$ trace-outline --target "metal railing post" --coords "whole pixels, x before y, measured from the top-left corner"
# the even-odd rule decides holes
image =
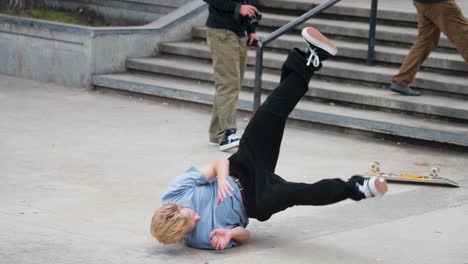
[[[262,79],[263,59],[263,44],[259,41],[259,46],[256,50],[256,58],[255,73],[254,92],[254,96],[253,113],[257,110],[261,103],[261,85]]]
[[[369,29],[368,50],[368,54],[367,63],[368,65],[372,65],[374,64],[375,54],[375,47],[376,39],[375,35],[376,35],[377,12],[377,8],[378,0],[372,0],[370,14],[370,18],[369,25],[370,23]]]

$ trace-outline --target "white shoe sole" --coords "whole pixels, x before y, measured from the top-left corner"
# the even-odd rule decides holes
[[[330,54],[330,55],[334,56],[336,55],[338,51],[335,45],[327,38],[324,35],[314,28],[310,27],[305,27],[301,32],[302,35],[304,39],[309,42],[315,46],[324,50]]]
[[[384,179],[380,177],[373,177],[369,179],[369,186],[370,190],[375,196],[380,197],[384,195],[388,190],[388,185],[385,179]]]
[[[238,147],[239,145],[240,140],[236,140],[238,141],[235,141],[231,143],[220,146],[219,149],[222,151],[228,150],[232,148]]]

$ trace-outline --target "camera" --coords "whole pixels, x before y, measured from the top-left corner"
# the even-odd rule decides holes
[[[251,25],[258,25],[259,22],[262,18],[262,13],[256,11],[253,16],[248,17],[248,23]]]
[[[259,47],[259,41],[255,39],[251,42],[253,43],[249,43],[249,39],[247,39],[247,45],[253,47]]]

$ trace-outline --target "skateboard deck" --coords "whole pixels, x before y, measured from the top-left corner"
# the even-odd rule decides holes
[[[428,184],[447,185],[455,187],[459,187],[460,186],[457,182],[452,180],[448,178],[439,176],[440,169],[438,166],[432,167],[429,175],[406,174],[398,173],[394,173],[382,172],[380,169],[380,165],[377,161],[371,164],[371,171],[365,173],[361,175],[368,176],[381,177],[388,181],[403,182],[421,183]]]

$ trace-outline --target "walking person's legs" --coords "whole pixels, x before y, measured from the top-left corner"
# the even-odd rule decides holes
[[[392,82],[390,86],[390,90],[405,95],[415,96],[420,95],[420,93],[411,89],[409,85],[414,79],[422,64],[429,55],[432,49],[437,46],[440,36],[440,29],[431,21],[427,15],[428,12],[431,12],[430,4],[415,3],[418,14],[418,36],[404,60],[398,73],[392,77]]]
[[[459,7],[454,0],[446,1],[434,4],[434,12],[428,13],[428,16],[438,27],[447,37],[453,44],[466,63],[468,63],[468,20],[464,16],[461,11]]]

